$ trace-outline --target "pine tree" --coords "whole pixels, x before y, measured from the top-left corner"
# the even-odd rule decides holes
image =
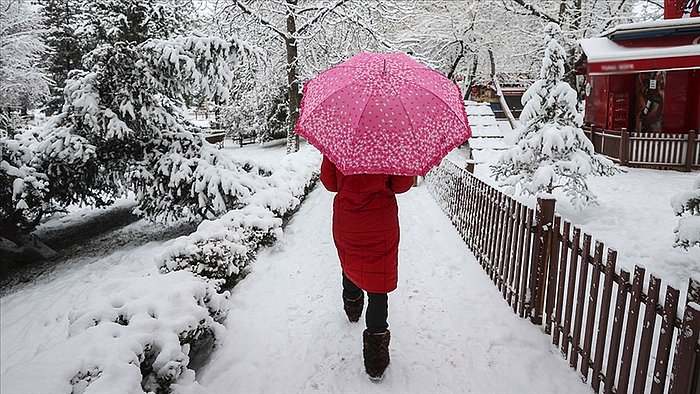
[[[588,188],[586,180],[589,175],[609,176],[619,171],[609,159],[595,153],[592,143],[588,140],[581,129],[582,117],[578,111],[576,93],[567,82],[563,82],[566,53],[557,40],[560,33],[558,25],[551,23],[545,27],[546,46],[539,79],[527,90],[522,99],[525,106],[520,117],[521,127],[518,131],[519,137],[516,146],[506,151],[496,164],[491,167],[495,178],[511,190],[519,188],[521,192],[530,194],[551,193],[559,187],[575,206],[581,207],[595,202],[596,197]]]
[[[700,246],[700,175],[694,180],[693,189],[676,194],[672,199],[671,204],[674,210],[674,213],[678,216],[689,215],[679,219],[678,224],[674,230],[675,236],[674,247],[682,247],[687,249],[693,246]]]
[[[79,0],[46,0],[43,4],[41,10],[47,30],[46,43],[50,50],[45,62],[46,68],[53,83],[51,87],[51,98],[45,106],[49,113],[54,113],[61,110],[63,103],[63,90],[69,71],[81,69],[81,60],[84,53],[89,48],[84,48],[75,31],[77,24],[76,18],[80,10]]]
[[[131,0],[85,1],[79,29],[81,39],[92,49],[82,57],[82,70],[73,70],[66,81],[64,93],[65,103],[61,112],[42,128],[34,145],[38,169],[50,179],[46,197],[59,204],[80,203],[102,206],[129,190],[135,192],[141,213],[147,217],[163,219],[215,217],[241,204],[239,199],[250,194],[259,174],[248,173],[250,169],[230,160],[194,133],[196,129],[184,119],[184,98],[200,96],[215,102],[225,102],[229,97],[233,66],[247,46],[237,40],[198,36],[175,36],[185,30],[185,16],[175,3],[162,2],[154,3]]]

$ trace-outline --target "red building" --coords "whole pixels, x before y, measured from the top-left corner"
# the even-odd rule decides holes
[[[666,17],[675,19],[619,25],[600,38],[583,39],[580,43],[585,56],[586,92],[586,111],[584,119],[596,150],[625,165],[691,169],[700,166],[700,147],[696,137],[700,126],[700,16],[700,0],[683,1],[678,6],[674,0],[666,0]]]

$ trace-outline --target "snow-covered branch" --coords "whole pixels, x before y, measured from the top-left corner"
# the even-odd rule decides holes
[[[260,15],[256,13],[252,10],[240,0],[234,0],[236,5],[245,13],[253,17],[257,20],[263,25],[267,27],[276,33],[284,40],[288,40],[288,34],[285,32],[279,29],[271,22],[267,20]]]
[[[337,7],[338,8],[350,0],[338,0],[335,4],[328,7],[322,9],[311,19],[298,28],[297,29],[297,34],[304,34],[310,27],[314,25],[325,16],[329,13],[334,11]]]

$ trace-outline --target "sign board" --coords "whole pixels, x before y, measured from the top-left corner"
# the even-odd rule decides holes
[[[664,19],[673,19],[693,17],[700,17],[700,0],[665,0],[664,7]]]

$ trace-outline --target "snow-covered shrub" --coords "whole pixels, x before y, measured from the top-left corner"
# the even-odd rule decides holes
[[[34,152],[31,148],[31,136],[18,134],[13,138],[8,137],[0,128],[0,231],[3,236],[15,241],[18,233],[28,231],[34,228],[44,213],[48,179],[46,174],[39,172],[33,165]]]
[[[159,260],[159,271],[164,272],[179,270],[187,270],[212,280],[218,285],[222,285],[239,277],[244,276],[249,265],[255,258],[257,250],[262,246],[270,245],[280,237],[282,220],[275,217],[273,213],[267,209],[255,206],[249,206],[238,210],[232,210],[217,220],[201,222],[196,232],[190,235],[177,239],[173,245],[166,249]]]
[[[577,108],[577,94],[568,83],[563,81],[566,52],[557,41],[561,31],[555,23],[549,23],[545,29],[547,40],[540,77],[523,95],[522,101],[525,106],[520,117],[519,138],[515,146],[506,151],[496,164],[491,167],[494,177],[511,192],[518,189],[526,194],[549,193],[560,187],[575,207],[595,203],[596,197],[588,188],[586,180],[589,175],[609,176],[619,171],[609,159],[595,153],[593,145],[587,138],[581,129],[582,117]]]
[[[229,156],[204,141],[202,137],[183,132],[169,135],[149,141],[143,162],[139,162],[130,175],[139,205],[137,212],[151,219],[168,220],[183,218],[194,220],[204,218],[211,219],[219,216],[232,209],[238,209],[245,205],[245,200],[257,190],[267,187],[267,183],[259,168],[232,160]]]
[[[2,391],[12,392],[93,393],[112,393],[171,392],[172,387],[202,389],[194,380],[194,372],[188,368],[190,352],[200,339],[208,338],[221,339],[225,329],[220,322],[226,315],[226,302],[229,292],[217,293],[216,287],[185,271],[178,271],[163,275],[127,276],[112,279],[103,285],[103,292],[90,294],[89,306],[76,308],[68,314],[66,338],[52,345],[39,347],[34,357],[26,362],[10,367],[3,371]],[[37,371],[41,371],[41,379],[37,379]]]
[[[228,212],[219,219],[202,222],[195,233],[179,238],[162,253],[158,260],[158,267],[161,272],[168,272],[176,270],[187,270],[211,280],[218,286],[231,284],[245,275],[250,265],[254,260],[260,247],[270,245],[280,237],[284,223],[298,207],[317,181],[321,157],[316,149],[287,155],[277,168],[265,179],[267,185],[258,189],[246,201],[246,207]]]
[[[700,246],[700,175],[695,180],[692,189],[674,195],[671,202],[674,212],[678,216],[682,216],[687,213],[688,216],[680,218],[678,224],[674,230],[675,236],[675,240],[674,247],[682,247],[686,249],[693,246]]]

